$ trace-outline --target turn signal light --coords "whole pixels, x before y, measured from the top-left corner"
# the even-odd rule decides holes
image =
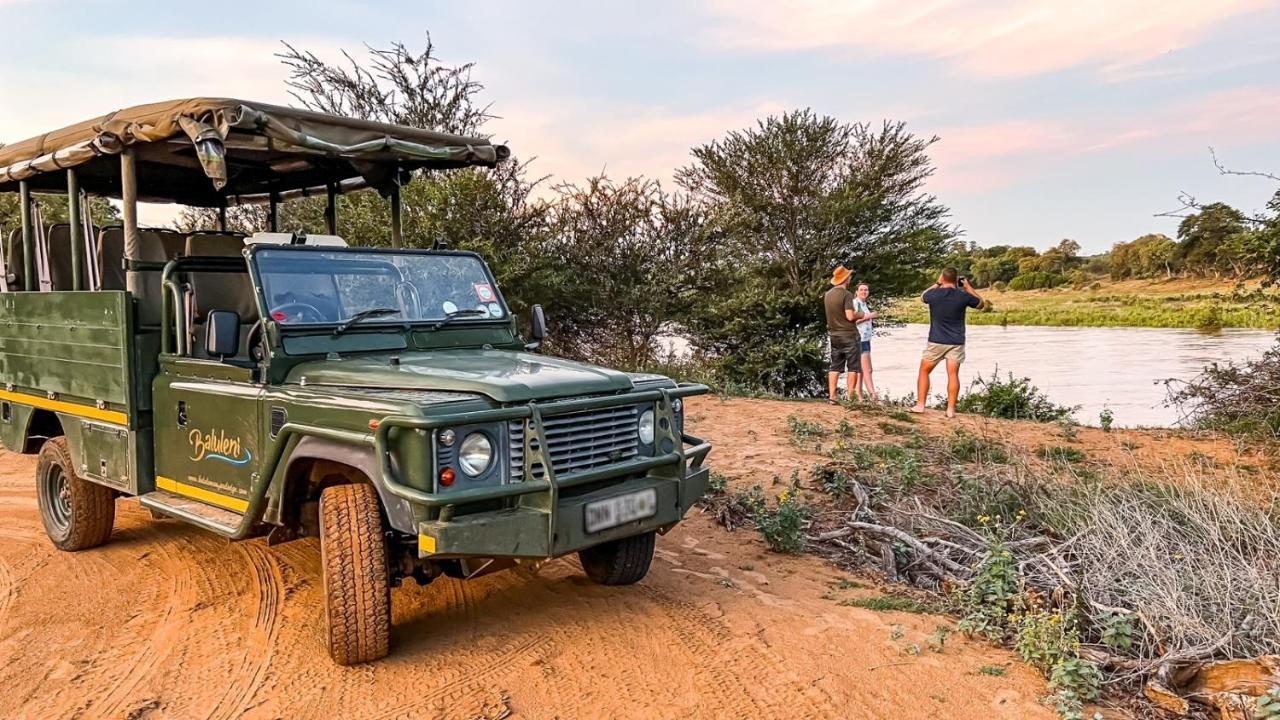
[[[440,472],[439,479],[440,485],[448,487],[454,483],[455,475],[453,468],[445,468]]]
[[[378,429],[380,425],[380,420],[376,419],[370,419],[368,422],[369,429],[374,430]]]

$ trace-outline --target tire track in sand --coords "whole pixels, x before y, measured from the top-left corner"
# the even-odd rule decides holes
[[[255,614],[252,628],[253,638],[245,637],[245,642],[237,644],[240,654],[238,667],[232,674],[228,687],[212,710],[207,714],[207,718],[239,718],[247,711],[264,679],[275,651],[284,598],[284,580],[280,569],[268,548],[239,542],[233,546],[246,558],[251,577],[250,585],[255,595]]]
[[[673,597],[651,586],[643,585],[638,587],[669,619],[667,629],[674,633],[692,656],[703,674],[710,679],[710,695],[718,700],[715,710],[718,714],[726,709],[741,717],[797,716],[804,717],[824,717],[840,713],[832,699],[810,684],[799,682],[779,685],[779,680],[793,676],[786,664],[754,642],[738,642],[722,623],[708,616],[696,605]]]
[[[415,696],[410,700],[380,711],[370,716],[371,720],[393,720],[410,717],[426,717],[417,711],[434,709],[432,705],[475,699],[494,679],[520,671],[527,666],[526,658],[545,657],[555,649],[555,642],[550,635],[536,632],[517,635],[504,641],[495,649],[478,649],[457,645],[450,649],[449,659],[433,669],[432,676],[437,682],[437,688]],[[470,581],[451,579],[432,588],[440,605],[429,610],[440,621],[446,621],[445,616],[464,621],[473,615],[484,591]]]
[[[13,598],[15,582],[13,573],[10,564],[2,557],[0,557],[0,627],[3,627],[8,610]]]
[[[151,632],[131,658],[112,665],[125,668],[124,674],[117,678],[96,702],[90,702],[87,708],[97,717],[119,717],[125,715],[134,700],[133,693],[146,678],[164,669],[161,663],[173,650],[184,628],[188,623],[189,610],[195,603],[196,593],[183,568],[183,562],[173,556],[168,546],[170,540],[153,527],[146,527],[145,534],[150,537],[154,555],[164,562],[157,563],[159,570],[177,567],[177,572],[168,572],[168,587],[167,600]]]

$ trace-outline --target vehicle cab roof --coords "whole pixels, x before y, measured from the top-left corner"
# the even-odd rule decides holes
[[[67,185],[66,169],[75,167],[81,188],[94,195],[121,197],[121,176],[116,155],[132,148],[138,164],[138,200],[210,207],[266,201],[273,194],[283,200],[334,185],[344,191],[370,186],[387,193],[407,171],[423,168],[453,168],[494,165],[510,155],[508,148],[481,137],[467,137],[244,100],[202,97],[167,101],[123,109],[0,148],[0,192],[15,192],[22,180],[35,192],[64,192]]]

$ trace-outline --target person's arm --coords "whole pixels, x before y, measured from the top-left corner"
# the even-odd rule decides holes
[[[971,296],[977,303],[970,302],[970,307],[981,310],[985,305],[985,301],[972,286],[971,283],[966,280],[961,286],[963,290]]]
[[[854,322],[862,318],[863,314],[855,309],[853,296],[851,294],[846,296],[844,305],[845,314],[848,321]]]
[[[861,313],[861,318],[856,322],[860,324],[871,321],[879,317],[879,312],[870,310],[868,306],[865,312],[860,311]],[[865,304],[861,304],[860,307],[866,307]]]

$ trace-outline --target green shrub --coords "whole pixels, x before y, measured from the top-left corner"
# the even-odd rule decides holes
[[[1076,448],[1060,446],[1042,446],[1037,451],[1037,455],[1041,458],[1050,462],[1071,463],[1076,463],[1083,462],[1087,457],[1084,452]]]
[[[998,641],[1004,638],[1010,612],[1020,607],[1020,580],[1016,563],[1011,554],[1002,542],[993,542],[978,565],[973,579],[960,596],[959,611],[962,619],[959,624],[960,631],[969,636],[980,636],[992,641]]]
[[[786,419],[789,431],[793,440],[802,440],[826,437],[830,434],[830,431],[819,423],[804,420],[793,415],[789,415]]]
[[[1051,422],[1070,418],[1077,407],[1059,406],[1050,401],[1046,395],[1032,384],[1029,378],[1016,378],[1010,373],[1005,381],[1000,378],[996,369],[989,378],[978,377],[957,402],[957,411],[1008,419],[1027,419],[1042,422]]]
[[[1254,714],[1255,720],[1280,720],[1280,687],[1276,687],[1271,689],[1266,693],[1258,698],[1257,705]]]
[[[1105,432],[1110,432],[1114,423],[1114,413],[1109,407],[1105,406],[1099,414],[1099,420],[1101,429]]]
[[[776,506],[772,511],[764,510],[756,515],[756,526],[771,549],[776,552],[792,554],[801,554],[806,547],[804,532],[807,521],[812,514],[812,509],[802,503],[796,491],[792,488],[781,493]]]
[[[955,459],[966,462],[983,461],[998,463],[1002,464],[1008,462],[1008,455],[1004,448],[998,443],[986,440],[962,429],[956,429],[948,442],[947,448],[949,452]]]
[[[837,604],[844,606],[856,607],[881,612],[901,612],[917,614],[928,614],[938,612],[938,608],[914,598],[898,595],[882,595],[873,597],[846,599]]]
[[[1067,279],[1061,275],[1054,273],[1038,271],[1020,274],[1012,279],[1008,285],[1008,289],[1018,291],[1050,288],[1057,287],[1066,283]]]

